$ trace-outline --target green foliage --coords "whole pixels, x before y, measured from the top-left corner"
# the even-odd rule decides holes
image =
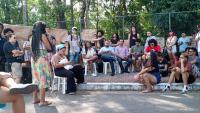
[[[197,25],[200,21],[200,10],[199,8],[200,4],[200,0],[119,0],[87,0],[90,4],[89,9],[89,18],[88,22],[89,28],[97,28],[97,22],[99,29],[103,29],[105,32],[105,37],[110,40],[112,33],[117,32],[121,38],[127,39],[130,27],[134,24],[137,28],[140,36],[144,41],[146,38],[146,31],[152,31],[154,35],[161,34],[162,37],[168,33],[171,24],[172,30],[178,33],[185,32],[189,35],[194,32],[196,23]],[[72,17],[71,9],[70,5],[67,5],[63,2],[66,0],[27,0],[28,4],[28,25],[33,25],[37,20],[45,21],[49,27],[53,28],[58,27],[57,23],[63,16],[61,15],[64,11],[64,18],[66,21],[66,27],[70,32],[72,25],[71,17]],[[23,24],[23,13],[22,0],[0,0],[0,22],[14,24]],[[79,8],[76,6],[82,7],[85,0],[73,0],[73,20],[75,25],[81,30],[80,18],[86,17],[86,15],[82,8]],[[169,25],[169,15],[172,23]],[[181,11],[197,11],[195,12],[184,12]],[[181,12],[183,13],[174,13],[176,12]],[[98,14],[98,19],[96,18]]]

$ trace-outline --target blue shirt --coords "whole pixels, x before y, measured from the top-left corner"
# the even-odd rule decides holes
[[[182,43],[181,44],[179,47],[179,52],[184,52],[187,47],[188,47],[188,43],[190,42],[190,38],[186,37],[185,38],[181,37],[178,39],[178,43]]]

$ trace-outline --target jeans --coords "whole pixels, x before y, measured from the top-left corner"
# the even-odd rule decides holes
[[[125,59],[124,59],[117,57],[117,60],[122,71],[122,72],[126,71],[127,72],[129,67],[132,63],[132,59],[131,58]],[[122,63],[122,61],[127,61],[127,65],[126,65],[124,70],[124,67]]]
[[[74,55],[71,51],[69,54],[69,58],[71,62],[74,62],[74,64],[78,64],[79,62],[79,52],[75,52],[75,53]]]
[[[112,56],[103,56],[102,54],[101,59],[105,62],[110,62],[111,68],[113,75],[115,73],[114,62],[116,61],[114,57]]]

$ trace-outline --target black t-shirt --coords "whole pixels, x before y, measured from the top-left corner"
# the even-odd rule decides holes
[[[3,47],[3,49],[6,59],[6,61],[10,63],[15,62],[21,62],[22,58],[21,56],[19,57],[13,57],[12,51],[15,50],[21,50],[19,47],[19,45],[17,41],[15,44],[11,44],[10,42],[6,42]]]
[[[1,34],[0,37],[0,57],[5,57],[4,50],[3,52],[3,47],[6,41],[6,40]]]
[[[161,61],[158,61],[158,65],[159,69],[164,69],[166,67],[164,66],[168,64],[166,59],[162,59],[164,60],[160,62]]]

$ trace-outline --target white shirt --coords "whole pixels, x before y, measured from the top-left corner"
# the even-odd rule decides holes
[[[198,40],[198,52],[200,52],[200,32],[198,32],[195,38],[195,40]]]

